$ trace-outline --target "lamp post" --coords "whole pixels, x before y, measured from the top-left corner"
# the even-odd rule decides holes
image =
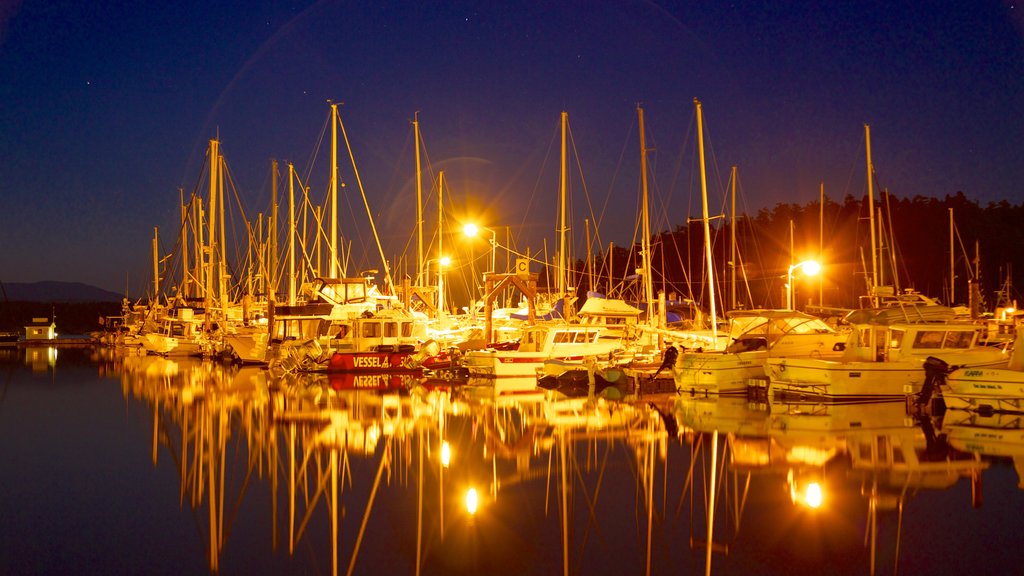
[[[821,269],[821,265],[816,260],[807,260],[791,265],[788,267],[786,287],[787,292],[787,310],[794,310],[794,304],[793,275],[795,270],[802,269],[804,274],[808,276],[813,276],[818,274]]]
[[[463,229],[464,235],[471,238],[477,236],[481,229],[490,233],[491,237],[489,241],[491,249],[490,273],[495,273],[496,261],[495,256],[497,243],[495,230],[472,223],[466,223]],[[475,259],[471,257],[471,273],[473,276],[472,289],[470,301],[471,311],[475,319],[475,306],[476,302],[475,297],[477,293],[477,280],[475,276],[475,268],[474,263]]]

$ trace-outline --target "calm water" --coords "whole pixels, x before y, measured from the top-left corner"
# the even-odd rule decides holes
[[[713,574],[871,574],[918,574],[1019,573],[1024,560],[1020,536],[1024,498],[1013,459],[1024,455],[1020,418],[1005,415],[973,420],[964,412],[921,423],[907,416],[902,404],[809,407],[725,399],[653,398],[663,415],[644,402],[635,405],[546,398],[521,382],[456,388],[416,385],[400,393],[354,387],[410,383],[384,380],[269,379],[264,371],[148,357],[103,357],[89,350],[0,351],[0,574],[417,574],[488,574],[704,574],[707,556],[709,487],[713,486]],[[814,482],[821,487],[822,505],[815,510],[793,500]],[[466,510],[465,494],[473,486],[480,501],[475,516]],[[664,418],[679,425],[679,435],[666,435]],[[450,464],[442,465],[443,440],[450,444]]]

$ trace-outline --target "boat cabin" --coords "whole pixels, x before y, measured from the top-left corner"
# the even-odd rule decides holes
[[[584,348],[597,343],[602,333],[602,328],[576,325],[566,326],[546,326],[541,325],[524,328],[518,351],[523,352],[544,352],[557,357],[564,351],[576,348]]]
[[[858,361],[879,362],[909,359],[923,359],[944,352],[962,352],[978,346],[979,326],[972,324],[921,323],[923,324],[912,324],[876,325],[872,324],[856,325],[847,341],[842,361]]]
[[[427,339],[425,325],[412,315],[382,315],[384,316],[360,317],[347,320],[331,320],[326,327],[328,337],[328,349],[337,352],[414,352],[419,343]]]

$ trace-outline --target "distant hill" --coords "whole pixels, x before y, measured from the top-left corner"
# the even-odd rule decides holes
[[[121,302],[123,295],[82,283],[71,282],[43,281],[31,283],[3,283],[0,293],[0,301],[23,302]]]

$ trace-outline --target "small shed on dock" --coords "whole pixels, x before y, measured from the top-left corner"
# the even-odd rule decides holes
[[[31,323],[25,326],[25,340],[54,340],[57,336],[55,322],[50,318],[33,318]]]

